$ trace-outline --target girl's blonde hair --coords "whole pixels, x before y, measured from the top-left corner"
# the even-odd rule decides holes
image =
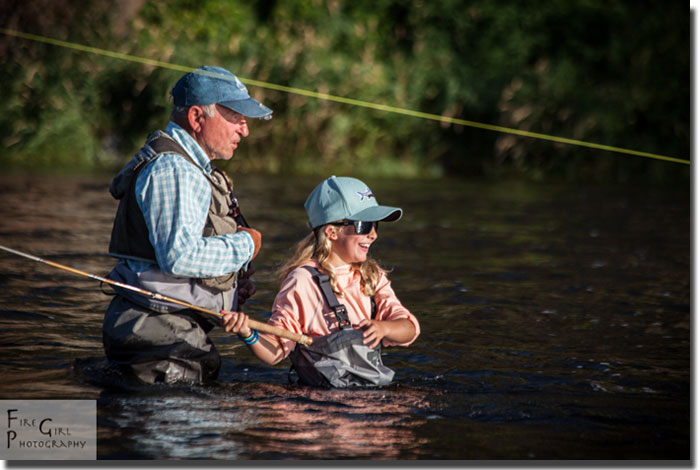
[[[337,281],[333,268],[328,262],[331,252],[331,241],[324,232],[324,225],[315,229],[296,245],[294,253],[290,259],[278,270],[278,279],[282,283],[292,271],[311,259],[315,259],[323,271],[329,275],[332,288],[336,294],[342,296],[342,292],[337,286]],[[365,261],[360,263],[353,263],[350,267],[361,275],[361,287],[365,295],[371,296],[375,294],[378,280],[387,271],[380,267],[376,261],[368,257]]]

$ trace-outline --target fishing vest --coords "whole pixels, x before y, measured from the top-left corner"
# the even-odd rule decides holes
[[[142,212],[137,203],[135,189],[138,176],[147,165],[165,153],[175,153],[183,157],[202,172],[211,186],[211,200],[202,236],[206,237],[235,233],[238,226],[234,218],[238,213],[238,203],[232,190],[232,184],[228,176],[216,168],[208,175],[175,140],[164,132],[157,130],[148,137],[145,144],[113,180],[110,186],[110,192],[114,198],[120,200],[114,223],[109,248],[109,254],[117,258],[151,262],[157,265],[155,251],[150,241],[148,229]],[[163,274],[159,269],[138,273],[131,271],[125,263],[120,263],[109,275],[122,282],[136,284],[145,289],[150,290],[201,306],[208,305],[214,307],[222,304],[224,308],[231,308],[229,301],[233,296],[237,280],[237,272],[217,277],[192,280]],[[159,302],[150,299],[147,306],[157,311],[170,311],[183,309],[172,304]],[[218,297],[218,293],[223,295],[223,301],[206,299],[210,296]],[[128,293],[117,290],[122,296]],[[191,282],[195,282],[200,286],[193,286]]]
[[[352,327],[348,319],[346,307],[340,303],[332,289],[329,276],[320,272],[317,268],[310,266],[302,266],[309,271],[321,290],[323,298],[335,314],[340,330],[327,335],[313,338],[313,343],[308,346],[297,344],[289,356],[292,363],[292,368],[299,377],[299,384],[327,388],[367,387],[387,385],[393,380],[394,371],[384,365],[381,358],[381,343],[373,349],[363,343],[362,330],[357,330]],[[371,318],[375,319],[377,313],[374,298],[370,297],[372,308]]]

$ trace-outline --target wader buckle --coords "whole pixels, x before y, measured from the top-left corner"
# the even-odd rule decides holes
[[[352,326],[351,325],[348,317],[346,308],[344,304],[340,304],[333,307],[333,309],[341,329]]]

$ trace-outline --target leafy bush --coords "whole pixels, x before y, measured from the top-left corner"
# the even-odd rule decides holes
[[[683,158],[690,156],[690,13],[683,4],[592,0],[532,2],[382,0],[345,2],[316,0],[264,1],[123,0],[117,12],[108,0],[15,2],[4,27],[193,68],[206,64],[225,66],[240,77],[440,115]],[[228,169],[286,174],[347,172],[387,176],[492,175],[518,174],[536,178],[689,181],[688,166],[662,162],[417,118],[251,86],[251,93],[276,111],[274,120],[251,123],[251,135]],[[0,48],[4,58],[6,100],[1,103],[0,131],[7,167],[63,166],[118,167],[134,152],[152,129],[165,126],[169,114],[168,92],[182,72],[5,36]]]

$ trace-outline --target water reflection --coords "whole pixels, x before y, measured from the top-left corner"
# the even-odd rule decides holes
[[[101,435],[101,450],[110,449],[106,456],[123,453],[143,452],[145,458],[154,459],[168,458],[265,459],[293,458],[298,459],[389,459],[426,457],[424,447],[428,439],[418,437],[413,431],[426,420],[422,417],[429,408],[425,390],[392,387],[380,390],[346,391],[319,390],[263,383],[253,384],[222,385],[214,388],[175,388],[159,390],[158,396],[148,393],[126,395],[103,393],[99,402],[100,414],[120,430],[130,430],[127,442],[123,433]]]
[[[248,435],[254,437],[250,446],[254,454],[267,454],[271,452],[280,455],[288,454],[291,446],[298,457],[316,458],[321,455],[330,458],[389,459],[420,457],[425,440],[414,435],[414,429],[424,420],[415,416],[418,412],[429,407],[424,392],[397,389],[366,391],[333,391],[306,389],[288,389],[283,393],[275,386],[264,386],[257,389],[262,396],[274,396],[274,399],[257,402],[259,425],[248,430]]]

